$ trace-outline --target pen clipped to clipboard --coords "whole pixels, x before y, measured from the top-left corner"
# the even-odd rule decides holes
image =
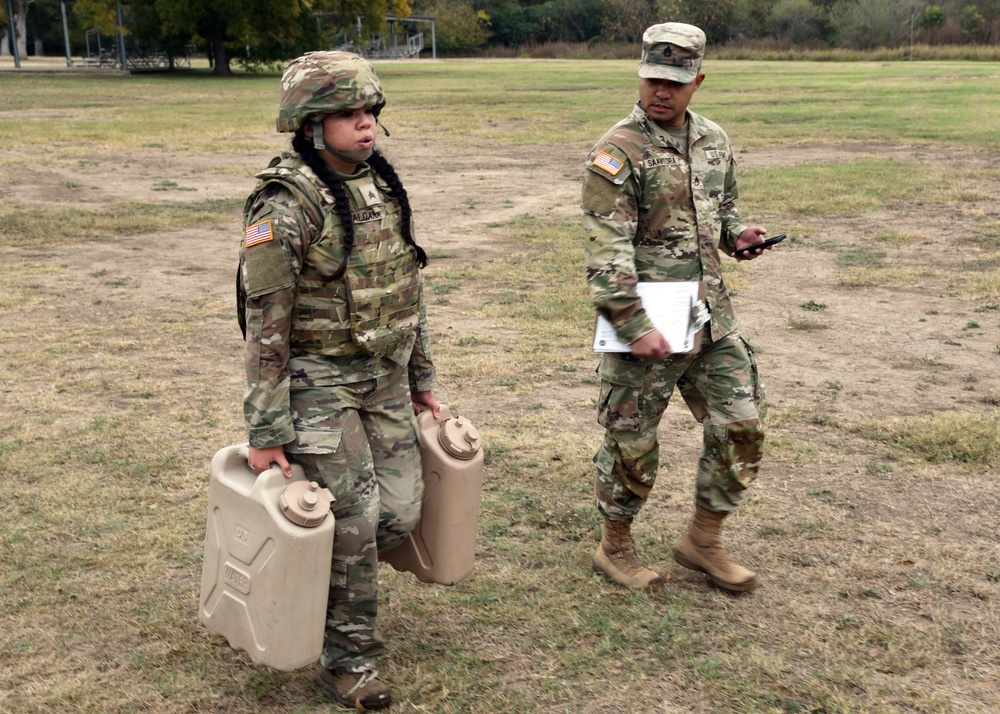
[[[705,283],[696,281],[684,282],[640,282],[637,286],[637,292],[642,302],[643,308],[653,325],[665,338],[675,353],[696,351],[700,348],[703,329],[711,317],[705,299]],[[594,352],[631,352],[630,346],[620,341],[613,327],[607,319],[599,315],[596,322],[594,344]]]

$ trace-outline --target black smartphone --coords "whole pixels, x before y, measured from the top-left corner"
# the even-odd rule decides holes
[[[777,244],[786,238],[786,234],[780,234],[762,242],[747,246],[734,252],[734,255],[741,255],[754,250]]]

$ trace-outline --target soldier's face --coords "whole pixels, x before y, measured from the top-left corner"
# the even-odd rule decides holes
[[[653,78],[640,78],[640,104],[653,120],[662,125],[679,127],[684,125],[686,118],[685,114],[693,95],[701,85],[705,75],[700,72],[694,81],[684,84],[665,79]]]
[[[371,108],[360,108],[347,110],[325,116],[322,121],[323,131],[323,140],[327,147],[344,154],[369,152],[374,148],[375,142],[376,119]],[[360,161],[352,164],[325,150],[320,153],[326,163],[336,171],[346,174],[352,174]],[[311,126],[307,124],[304,129],[307,135],[312,136]]]

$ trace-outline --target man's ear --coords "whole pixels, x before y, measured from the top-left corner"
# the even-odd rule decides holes
[[[313,127],[311,122],[307,122],[303,127],[303,132],[306,137],[313,138]]]

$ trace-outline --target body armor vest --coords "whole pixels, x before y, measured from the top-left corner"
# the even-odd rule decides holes
[[[333,197],[325,185],[297,156],[284,155],[281,162],[257,175],[260,180],[255,194],[269,183],[276,182],[291,190],[303,207],[308,222],[318,229],[318,235],[307,236],[301,273],[298,277],[291,333],[291,346],[294,351],[337,357],[351,357],[363,354],[390,356],[413,335],[419,326],[419,272],[414,252],[401,235],[401,207],[386,191],[385,186],[376,186],[374,172],[343,181],[350,200],[354,226],[353,247],[349,255],[344,255],[343,230]],[[332,279],[346,262],[346,266],[340,278]]]

